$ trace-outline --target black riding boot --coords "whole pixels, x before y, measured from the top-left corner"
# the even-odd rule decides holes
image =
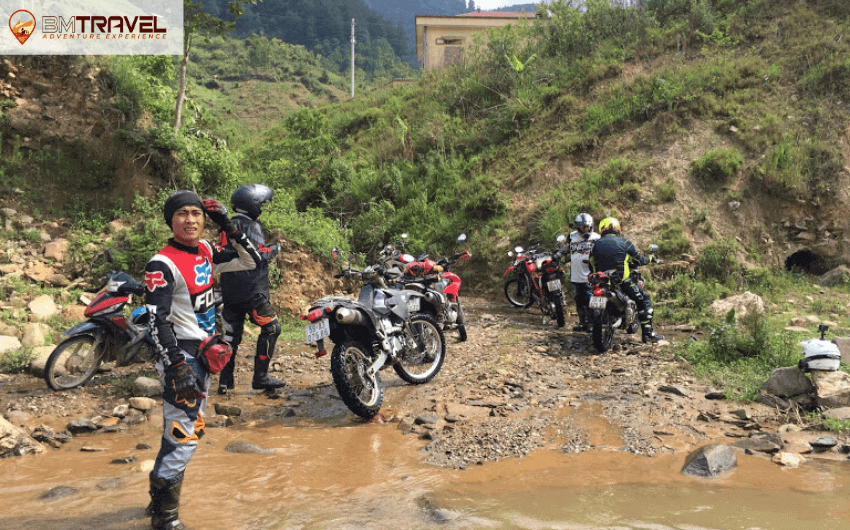
[[[150,492],[151,502],[149,507],[151,512],[151,525],[153,530],[189,530],[178,518],[179,499],[183,480],[183,472],[178,477],[169,481],[150,475]]]
[[[267,356],[264,358],[260,356],[255,356],[254,373],[252,383],[252,388],[256,390],[272,390],[286,386],[285,381],[273,378],[268,375],[268,371],[271,360],[271,358]]]
[[[651,322],[647,323],[641,323],[642,333],[642,343],[656,343],[663,340],[663,336],[659,335],[654,332],[652,327]]]
[[[226,394],[228,390],[234,389],[235,383],[235,365],[238,347],[233,347],[233,353],[229,361],[221,371],[219,381],[218,394]]]
[[[588,324],[587,313],[587,308],[581,307],[583,308],[577,308],[577,313],[579,317],[579,325],[573,327],[573,331],[580,332],[586,332],[590,329]]]

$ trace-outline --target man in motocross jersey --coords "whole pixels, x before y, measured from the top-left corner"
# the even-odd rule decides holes
[[[588,277],[591,271],[589,265],[590,253],[596,240],[600,238],[599,234],[593,231],[593,219],[591,215],[586,213],[580,213],[574,220],[574,231],[570,233],[568,241],[559,252],[564,253],[569,252],[571,259],[571,269],[570,278],[573,288],[577,312],[579,319],[579,325],[574,327],[572,331],[589,331],[588,313],[587,309],[589,302],[589,292]]]
[[[634,283],[630,279],[629,260],[634,259],[641,265],[648,265],[654,258],[645,256],[639,253],[633,243],[621,236],[620,222],[615,218],[609,217],[600,221],[599,226],[600,238],[595,243],[591,251],[591,265],[594,271],[616,270],[615,277],[612,277],[612,282],[619,282],[621,290],[635,302],[642,331],[642,342],[647,343],[653,343],[663,340],[662,336],[654,333],[652,326],[653,312],[650,296],[642,287]]]
[[[201,341],[215,333],[216,304],[213,283],[214,274],[235,270],[250,270],[262,259],[252,244],[231,222],[223,205],[212,199],[202,201],[193,191],[183,190],[174,193],[165,202],[163,216],[173,234],[167,245],[149,260],[145,268],[146,306],[149,316],[148,330],[154,342],[157,369],[164,385],[163,404],[164,430],[159,451],[149,477],[151,502],[148,508],[154,530],[175,530],[186,529],[178,517],[179,500],[185,469],[204,433],[204,413],[210,378],[196,358]],[[205,214],[225,231],[236,248],[237,253],[221,253],[201,237],[205,226]]]
[[[224,305],[222,313],[225,339],[232,346],[234,354],[220,375],[218,394],[225,394],[234,387],[234,372],[237,348],[241,342],[246,317],[254,324],[261,327],[257,341],[252,382],[252,388],[256,390],[273,390],[285,386],[285,382],[269,376],[268,371],[278,337],[281,332],[281,325],[270,303],[270,291],[268,262],[279,253],[280,245],[266,246],[262,225],[257,220],[261,213],[262,204],[273,199],[273,192],[269,187],[259,184],[250,184],[236,189],[231,197],[231,204],[236,213],[232,218],[233,223],[259,249],[262,260],[254,270],[224,273],[220,278]],[[226,238],[219,242],[226,248]]]

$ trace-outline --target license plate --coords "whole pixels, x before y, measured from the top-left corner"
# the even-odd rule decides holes
[[[555,279],[547,282],[547,285],[549,292],[555,292],[561,290],[561,283],[559,279]]]
[[[607,298],[598,296],[591,296],[589,303],[589,307],[592,309],[604,309],[607,304]]]
[[[323,318],[318,322],[311,324],[306,327],[306,343],[310,344],[329,336],[330,332],[329,323],[327,319]]]
[[[408,312],[416,312],[420,310],[420,301],[421,301],[419,297],[411,297],[408,301],[407,306]]]

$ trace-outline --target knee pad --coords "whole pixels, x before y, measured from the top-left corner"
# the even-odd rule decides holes
[[[276,337],[280,335],[282,328],[280,321],[276,319],[272,322],[261,326],[260,333],[261,335],[269,337]]]

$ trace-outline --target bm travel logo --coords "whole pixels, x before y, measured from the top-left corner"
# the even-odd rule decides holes
[[[88,0],[65,0],[58,3],[53,0],[45,7],[34,0],[0,0],[0,6],[8,15],[9,34],[0,39],[0,54],[27,55],[61,54],[68,55],[88,54],[117,55],[181,55],[183,44],[183,8],[181,0],[114,0],[108,3],[94,4]]]

